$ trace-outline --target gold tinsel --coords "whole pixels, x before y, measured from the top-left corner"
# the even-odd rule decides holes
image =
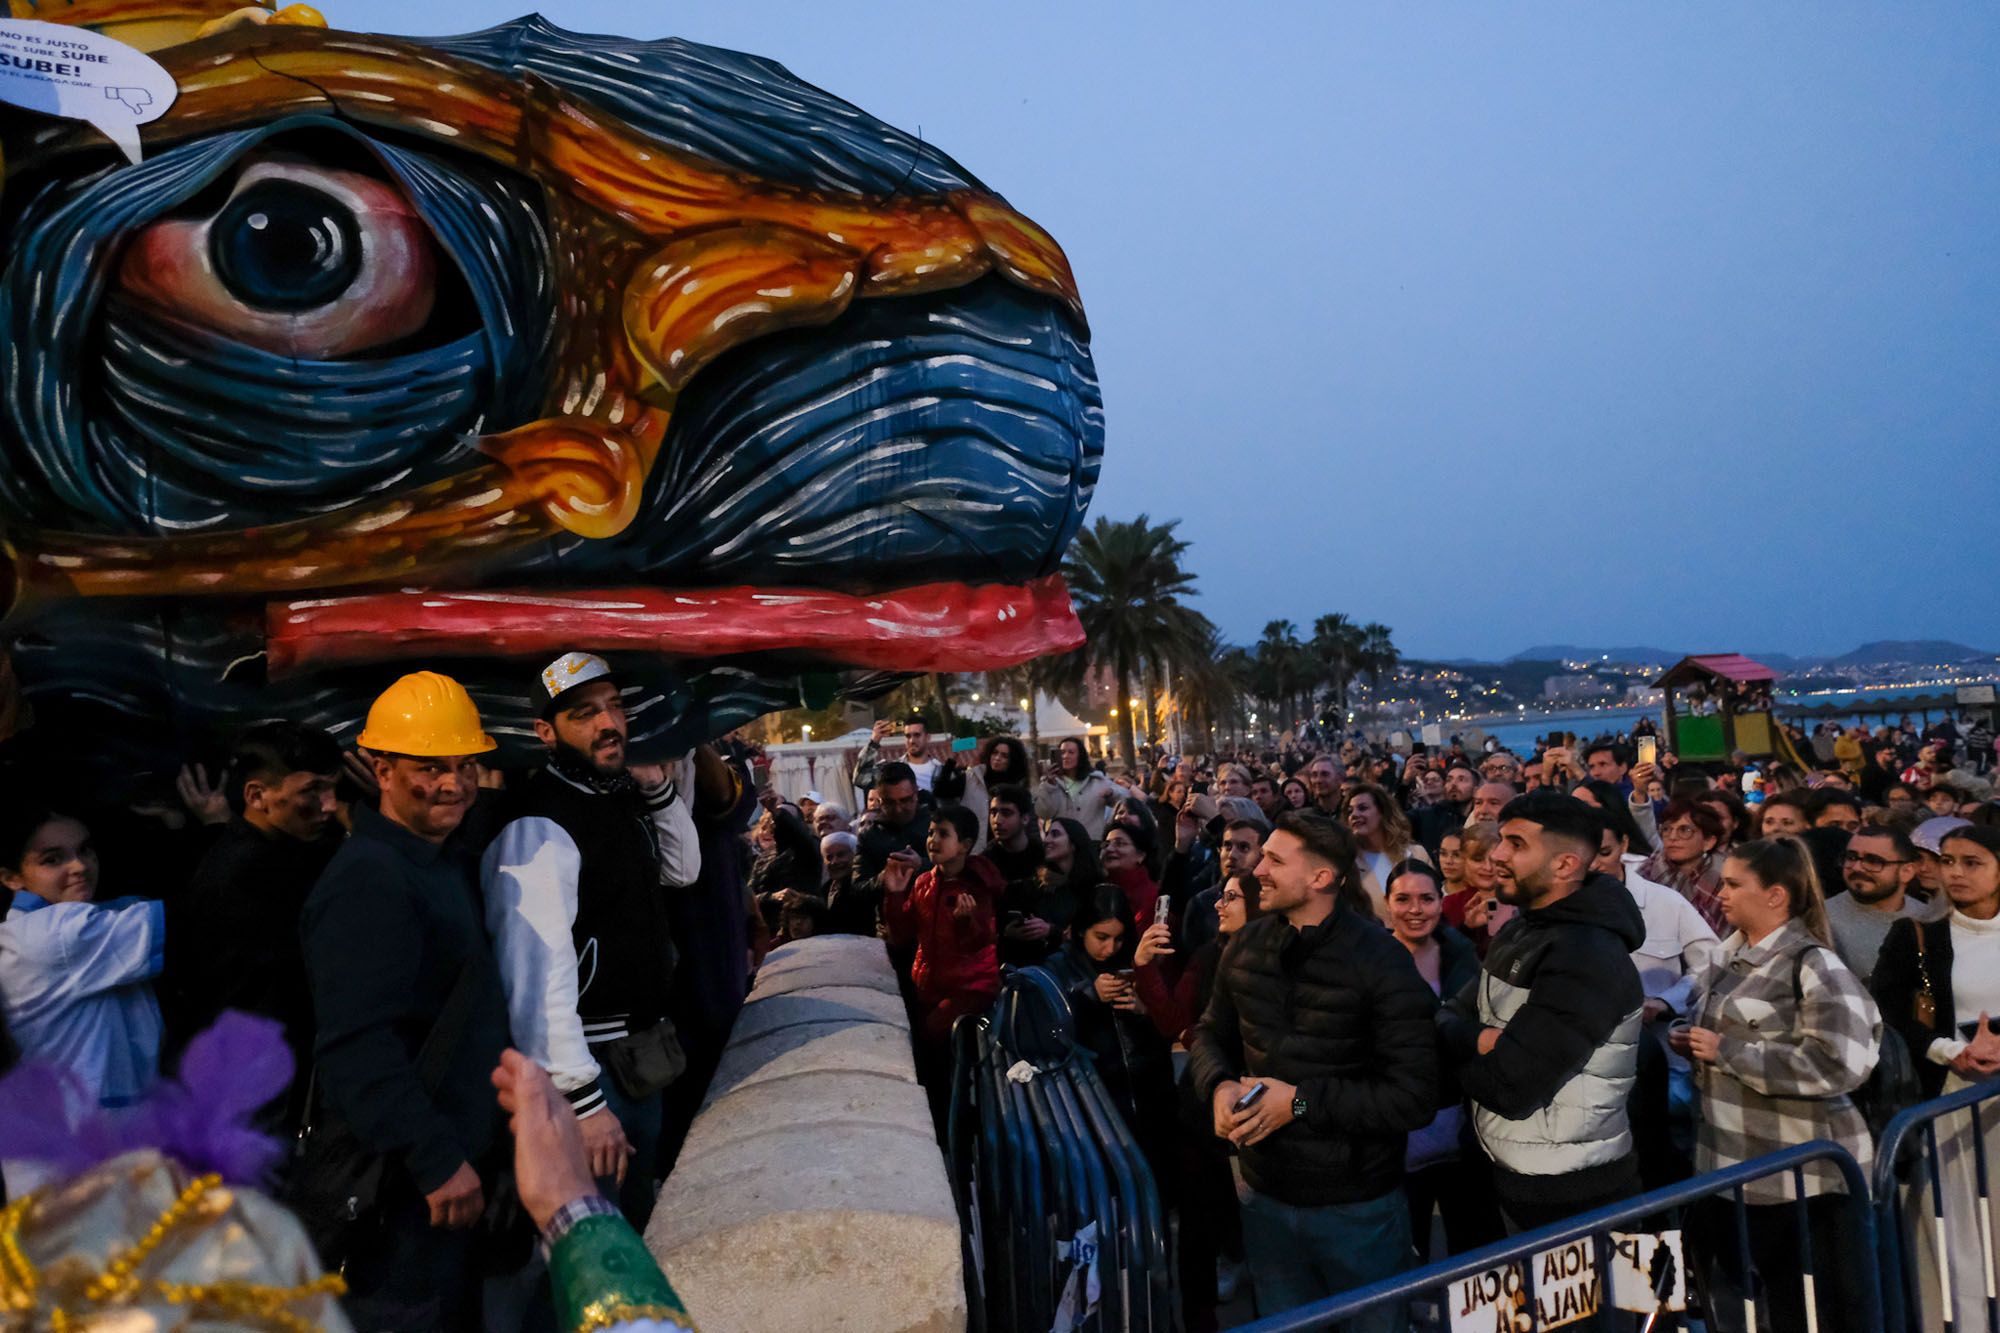
[[[251,1329],[287,1333],[352,1333],[334,1298],[345,1291],[338,1276],[322,1275],[308,1240],[291,1215],[256,1193],[225,1186],[213,1175],[192,1178],[171,1161],[151,1151],[124,1155],[71,1179],[35,1192],[0,1208],[0,1329],[7,1333],[206,1333]]]

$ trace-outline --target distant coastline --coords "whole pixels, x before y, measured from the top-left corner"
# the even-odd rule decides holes
[[[1510,712],[1494,712],[1474,716],[1379,723],[1371,729],[1385,733],[1402,730],[1419,737],[1426,722],[1436,722],[1447,741],[1454,734],[1465,736],[1477,730],[1492,737],[1509,749],[1532,748],[1537,739],[1553,730],[1572,731],[1581,739],[1629,732],[1642,717],[1663,723],[1663,709],[1658,705],[1573,705],[1521,706]],[[1985,680],[1865,686],[1846,690],[1778,691],[1774,699],[1781,715],[1791,707],[1816,707],[1848,700],[1858,704],[1951,693],[1958,683],[1985,683]],[[1829,718],[1844,725],[1856,719],[1836,713]]]

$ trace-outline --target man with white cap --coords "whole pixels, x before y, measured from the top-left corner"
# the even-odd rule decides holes
[[[594,655],[571,651],[549,663],[536,677],[537,735],[549,750],[548,763],[525,782],[505,825],[483,857],[481,875],[487,920],[507,997],[515,1046],[546,1069],[577,1115],[594,1174],[620,1183],[616,1197],[629,1221],[643,1228],[651,1209],[665,1088],[686,1065],[668,1014],[675,958],[666,903],[667,891],[693,883],[700,870],[699,846],[687,800],[662,766],[627,763],[628,719],[609,663]]]

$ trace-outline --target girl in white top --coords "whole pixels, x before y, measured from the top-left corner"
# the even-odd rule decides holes
[[[1927,1095],[1947,1094],[2000,1077],[2000,881],[2000,829],[1966,825],[1944,835],[1939,848],[1940,878],[1952,910],[1947,918],[1926,923],[1905,917],[1892,923],[1869,983],[1886,1020],[1904,1037]],[[2000,1250],[1983,1257],[1972,1121],[1968,1110],[1941,1117],[1937,1125],[1944,1215],[1944,1256],[1940,1256],[1928,1173],[1921,1162],[1904,1187],[1904,1234],[1913,1236],[1923,1304],[1921,1327],[1942,1327],[1940,1257],[1949,1271],[1956,1327],[1982,1327],[1986,1316],[1985,1274],[1989,1263],[2000,1267]],[[1991,1100],[1981,1105],[1988,1163],[2000,1161],[2000,1109]]]

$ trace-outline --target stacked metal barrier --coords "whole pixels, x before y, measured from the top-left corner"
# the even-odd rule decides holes
[[[1804,1193],[1806,1166],[1823,1162],[1838,1171],[1847,1193],[1834,1196],[1861,1255],[1875,1251],[1874,1218],[1866,1177],[1842,1147],[1817,1140],[1526,1233],[1439,1263],[1242,1326],[1238,1333],[1299,1333],[1335,1329],[1367,1315],[1424,1330],[1463,1327],[1467,1289],[1495,1297],[1476,1326],[1505,1328],[1512,1333],[1539,1333],[1560,1327],[1657,1333],[1688,1326],[1682,1315],[1670,1312],[1663,1287],[1652,1309],[1633,1308],[1650,1302],[1632,1301],[1617,1309],[1604,1279],[1617,1244],[1613,1237],[1678,1232],[1683,1235],[1682,1263],[1692,1263],[1699,1244],[1733,1251],[1741,1272],[1752,1269],[1749,1239],[1744,1226],[1744,1188],[1752,1183],[1790,1176],[1795,1196]],[[1873,1265],[1843,1266],[1815,1254],[1801,1205],[1789,1204],[1798,1219],[1801,1261],[1797,1272],[1761,1273],[1736,1309],[1710,1310],[1710,1330],[1769,1327],[1768,1283],[1801,1284],[1810,1310],[1816,1286],[1830,1287],[1837,1296],[1844,1322],[1829,1324],[1808,1313],[1806,1327],[1816,1333],[1869,1333],[1882,1327],[1878,1274]],[[1587,1285],[1593,1313],[1551,1308],[1542,1291],[1547,1255],[1583,1245],[1598,1276]],[[1704,1233],[1693,1208],[1715,1200],[1731,1212],[1734,1222]],[[1672,1290],[1689,1288],[1685,1269]],[[1655,1265],[1654,1277],[1672,1277]]]
[[[1874,1191],[1878,1232],[1883,1241],[1885,1328],[1895,1333],[1918,1330],[1985,1330],[2000,1333],[2000,1278],[1996,1278],[1993,1175],[2000,1164],[1989,1161],[1987,1138],[2000,1123],[2000,1079],[1951,1093],[1902,1112],[1885,1127],[1875,1163]],[[1950,1298],[1962,1275],[1970,1275],[1981,1297],[1969,1307]],[[1969,1235],[1952,1225],[1952,1213],[1974,1222]],[[1921,1233],[1929,1245],[1918,1245]]]
[[[973,1329],[996,1333],[1121,1333],[1172,1329],[1175,1319],[1169,1234],[1156,1180],[1087,1054],[1077,1047],[1068,999],[1047,971],[1031,968],[1009,973],[997,1004],[986,1018],[960,1020],[954,1030],[954,1067],[948,1133],[952,1174],[967,1239],[967,1279]]]

